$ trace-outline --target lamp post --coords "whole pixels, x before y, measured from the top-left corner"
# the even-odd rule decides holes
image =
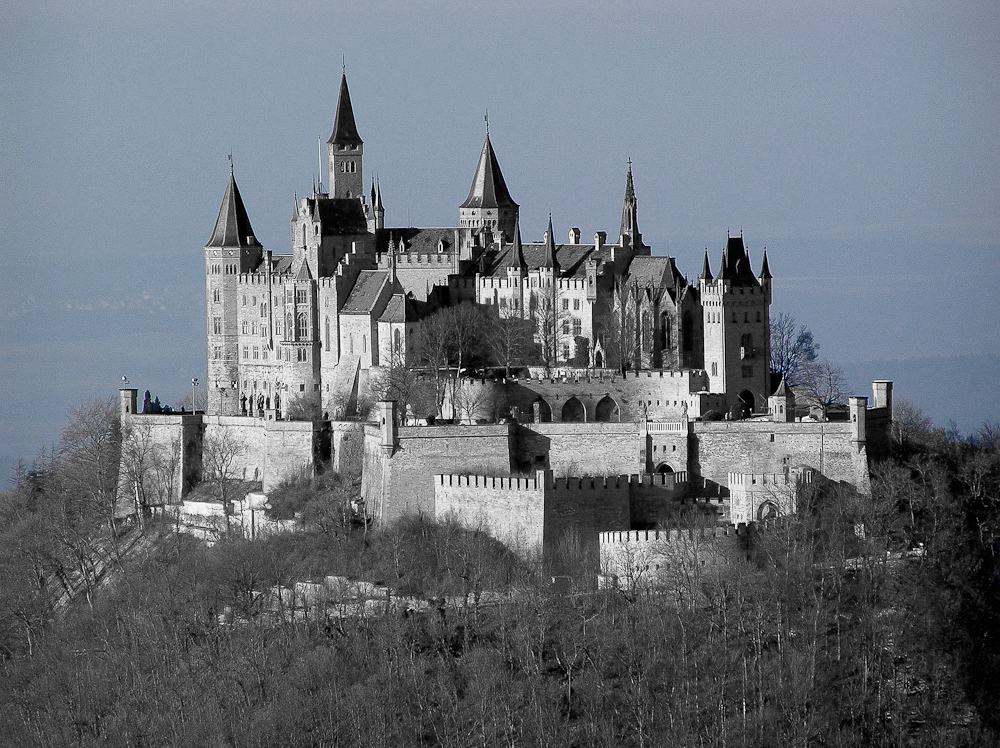
[[[191,378],[192,392],[192,414],[196,414],[197,411],[195,395],[196,389],[199,385],[199,381],[198,378]]]

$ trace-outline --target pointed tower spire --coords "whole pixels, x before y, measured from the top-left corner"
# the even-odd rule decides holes
[[[554,239],[551,213],[549,213],[548,224],[545,237],[545,258],[542,266],[546,268],[558,269],[559,265],[557,260]]]
[[[637,223],[637,201],[635,195],[631,160],[629,157],[627,174],[620,233],[620,246],[642,247],[642,242]]]
[[[329,177],[328,191],[331,198],[363,198],[362,173],[363,141],[358,133],[345,72],[342,76],[333,130],[327,142]]]
[[[487,132],[468,197],[460,207],[460,225],[465,228],[479,228],[488,226],[503,233],[506,237],[512,237],[519,206],[511,197]]]
[[[212,236],[205,247],[261,247],[256,239],[232,171],[222,203]]]
[[[706,247],[704,255],[703,269],[701,274],[699,277],[704,280],[709,281],[713,280],[713,276],[710,267],[710,263],[708,250]]]
[[[522,241],[519,226],[519,218],[515,218],[515,229],[513,243],[513,253],[519,272],[522,277],[526,276],[528,272],[528,268],[527,263],[524,257]]]
[[[376,197],[375,179],[373,175],[371,182],[371,186],[369,199],[369,203],[373,211],[374,210]]]
[[[766,251],[765,247],[763,254],[762,267],[761,265],[760,278],[761,280],[770,279],[773,277],[772,276],[769,269]]]

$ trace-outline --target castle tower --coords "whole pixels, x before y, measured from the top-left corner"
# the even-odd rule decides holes
[[[759,278],[753,274],[742,237],[730,237],[725,248],[718,277],[713,279],[707,260],[698,282],[702,302],[704,329],[704,362],[711,392],[726,394],[727,407],[732,407],[738,400],[744,403],[744,413],[763,412],[766,408],[770,382],[769,306],[771,301],[770,275],[765,261]]]
[[[375,229],[380,230],[384,228],[384,216],[385,212],[382,200],[379,181],[376,178],[376,183],[372,205],[375,219]]]
[[[342,74],[341,82],[334,127],[327,144],[329,177],[329,193],[331,198],[363,198],[362,170],[363,142],[357,130],[345,74]]]
[[[248,273],[260,264],[264,250],[255,237],[231,169],[230,178],[212,236],[205,246],[208,344],[207,412],[211,414],[238,415],[238,298],[237,288],[239,273]]]
[[[460,207],[460,227],[468,229],[488,227],[495,233],[500,231],[506,240],[513,240],[519,205],[512,200],[506,185],[495,153],[491,144],[487,127],[487,134],[468,197]]]

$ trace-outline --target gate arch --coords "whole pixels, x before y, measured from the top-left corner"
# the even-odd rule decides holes
[[[586,422],[586,413],[582,402],[575,396],[567,400],[563,406],[560,419],[564,422]]]
[[[608,394],[597,403],[594,420],[604,422],[620,421],[620,410],[618,404]]]

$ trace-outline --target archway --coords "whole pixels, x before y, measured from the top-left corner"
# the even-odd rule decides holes
[[[562,422],[582,422],[586,421],[586,416],[584,407],[581,401],[575,397],[571,397],[564,405],[562,409],[561,418]]]
[[[610,422],[620,420],[620,414],[619,405],[609,396],[607,395],[598,402],[595,412],[595,421]]]
[[[603,357],[602,353],[599,351],[595,353],[595,368],[599,369],[604,368],[604,364]]]
[[[533,419],[537,422],[550,422],[552,419],[551,409],[549,405],[544,399],[540,397],[533,402]]]
[[[739,401],[744,405],[744,415],[749,416],[753,414],[755,410],[755,399],[753,393],[748,390],[744,390],[738,394]]]
[[[655,472],[662,475],[675,473],[673,469],[668,463],[662,463],[657,467]]]
[[[773,502],[768,500],[760,505],[757,512],[757,519],[762,521],[777,518],[780,512],[779,507]]]

